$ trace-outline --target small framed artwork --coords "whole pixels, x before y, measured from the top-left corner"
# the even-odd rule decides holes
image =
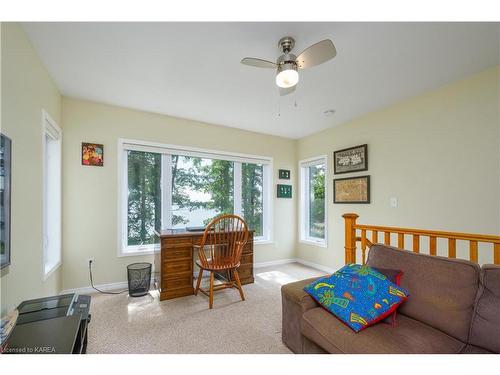
[[[292,185],[288,185],[278,184],[277,187],[277,198],[292,198]]]
[[[280,169],[279,170],[279,179],[289,180],[290,178],[290,170]]]
[[[354,172],[364,171],[368,170],[368,161],[367,144],[362,145],[340,150],[334,152],[334,174],[338,174]]]
[[[82,165],[89,166],[103,166],[103,159],[104,147],[102,144],[90,143],[82,143],[82,153],[81,158]]]
[[[370,203],[370,175],[354,177],[335,179],[333,181],[333,189],[334,203]]]

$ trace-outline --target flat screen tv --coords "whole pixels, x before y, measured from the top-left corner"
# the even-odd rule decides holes
[[[11,215],[11,140],[3,134],[0,134],[0,256],[1,260],[0,264],[0,268],[3,268],[7,266],[11,263],[11,242],[10,244]]]

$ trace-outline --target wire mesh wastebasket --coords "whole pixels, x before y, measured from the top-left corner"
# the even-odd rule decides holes
[[[134,263],[127,266],[128,285],[129,293],[130,297],[138,297],[146,295],[149,291],[150,287],[152,264],[150,263],[143,262],[139,263]]]

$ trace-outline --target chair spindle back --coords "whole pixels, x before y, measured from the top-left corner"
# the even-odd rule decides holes
[[[204,267],[210,267],[221,268],[237,264],[240,260],[244,246],[248,239],[249,234],[247,224],[240,216],[228,214],[214,218],[208,225],[205,230],[198,256],[200,261]],[[209,258],[206,257],[209,252]]]

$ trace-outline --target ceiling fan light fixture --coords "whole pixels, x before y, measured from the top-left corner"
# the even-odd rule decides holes
[[[281,88],[289,88],[294,86],[298,83],[299,79],[299,75],[297,69],[297,65],[293,63],[284,63],[286,64],[279,65],[276,77],[276,85]]]
[[[258,58],[246,57],[241,60],[241,63],[248,66],[263,68],[277,69],[275,78],[275,82],[279,89],[280,96],[288,95],[295,91],[299,78],[298,69],[307,69],[324,63],[334,58],[337,52],[333,43],[330,39],[326,39],[312,45],[303,50],[298,56],[292,53],[295,43],[294,37],[286,36],[278,41],[278,48],[282,54],[277,59],[275,63],[271,61]]]

